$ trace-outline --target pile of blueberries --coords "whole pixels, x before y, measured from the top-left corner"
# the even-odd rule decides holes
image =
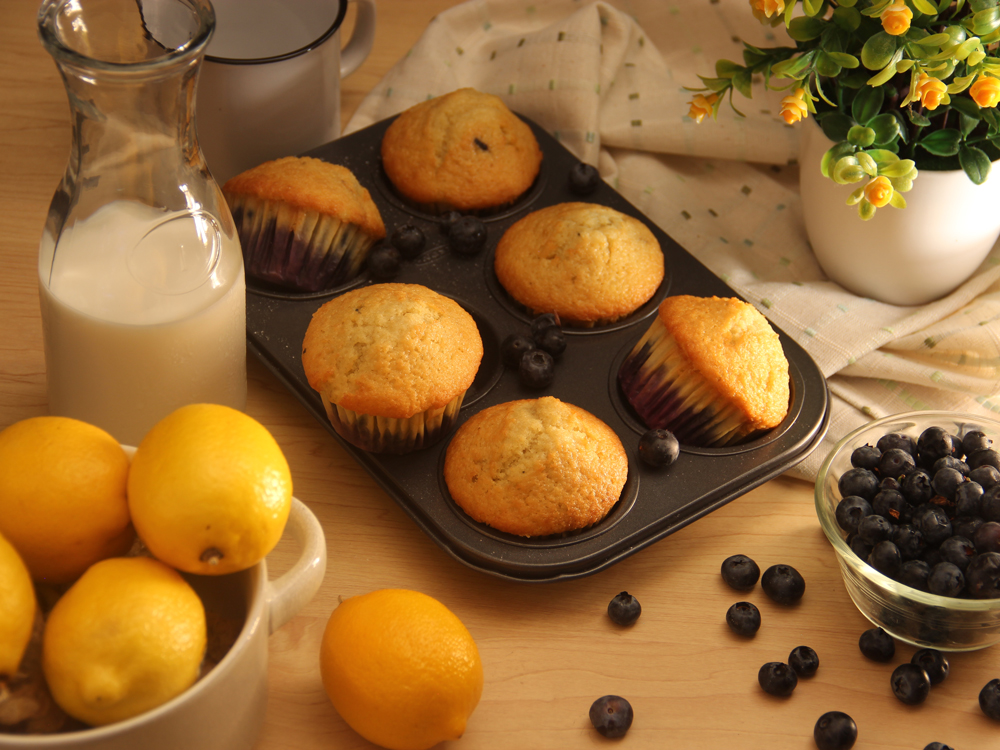
[[[891,432],[878,439],[876,445],[864,445],[851,452],[851,467],[839,478],[838,487],[842,498],[834,512],[838,524],[848,534],[847,541],[853,552],[882,574],[913,588],[941,596],[983,599],[1000,597],[1000,453],[991,447],[993,442],[982,431],[972,430],[959,437],[938,426],[926,428],[916,439],[901,432]]]

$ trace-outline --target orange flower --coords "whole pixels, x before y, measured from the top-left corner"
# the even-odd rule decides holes
[[[774,16],[783,14],[785,10],[785,0],[749,0],[753,14],[762,23]]]
[[[784,97],[781,102],[781,110],[780,114],[787,124],[791,125],[808,116],[808,107],[804,100],[805,90],[799,87],[793,95],[789,95]]]
[[[913,14],[911,10],[906,6],[904,0],[894,0],[894,2],[887,6],[880,14],[881,23],[885,32],[891,35],[896,36],[903,34],[910,28],[910,24]]]
[[[946,87],[945,83],[938,79],[930,77],[926,72],[922,72],[916,86],[916,92],[915,99],[919,100],[927,110],[934,110],[939,106],[946,93]]]
[[[711,93],[707,97],[701,94],[696,94],[690,104],[688,116],[698,124],[708,115],[712,113],[714,104],[718,98],[715,93]]]
[[[1000,101],[1000,80],[986,75],[981,75],[972,85],[969,92],[971,97],[980,107],[989,108],[995,108]]]
[[[893,195],[894,189],[889,179],[885,176],[878,176],[869,182],[864,189],[864,196],[871,204],[877,208],[883,207],[889,203]]]

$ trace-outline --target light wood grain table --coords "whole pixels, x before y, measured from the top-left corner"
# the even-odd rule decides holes
[[[591,701],[609,692],[627,697],[635,709],[635,723],[620,746],[696,750],[808,750],[816,718],[828,710],[842,710],[854,716],[861,732],[856,748],[918,750],[936,739],[961,750],[1000,748],[1000,726],[980,714],[977,693],[989,679],[1000,676],[1000,649],[953,656],[951,674],[919,707],[906,707],[891,696],[888,681],[892,666],[866,661],[857,650],[858,635],[869,626],[847,598],[833,554],[814,519],[811,485],[788,477],[778,478],[607,570],[582,579],[555,584],[523,584],[469,570],[437,547],[270,374],[251,358],[248,412],[272,430],[291,463],[296,495],[313,509],[326,529],[330,561],[321,591],[299,615],[271,637],[270,698],[260,750],[368,748],[330,706],[320,683],[317,655],[322,629],[338,599],[384,587],[410,587],[439,598],[465,622],[480,647],[486,678],[482,699],[456,748],[578,748],[608,744],[588,724]],[[59,75],[36,37],[34,0],[0,0],[0,393],[0,427],[46,411],[45,369],[36,283],[37,245],[50,199],[64,169],[70,142],[67,100]],[[374,50],[362,68],[343,83],[344,122],[383,74],[411,47],[434,14],[454,4],[448,0],[378,0],[378,27]],[[794,565],[808,582],[803,602],[789,609],[772,604],[757,588],[747,596],[728,589],[718,575],[722,559],[737,552],[751,555],[763,568],[779,562]],[[800,643],[814,647],[822,660],[817,676],[801,682],[790,699],[771,698],[757,686],[757,671],[765,661],[782,661]],[[730,633],[723,618],[729,605],[745,597],[759,604],[764,624],[755,638],[746,641]],[[608,601],[622,589],[635,594],[644,608],[639,622],[627,630],[612,625],[605,614]],[[281,570],[294,552],[283,545],[272,555],[272,570]],[[900,645],[894,664],[909,658],[913,648]]]

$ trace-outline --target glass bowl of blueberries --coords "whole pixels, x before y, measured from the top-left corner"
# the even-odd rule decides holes
[[[822,465],[815,486],[815,505],[822,529],[835,550],[848,594],[863,615],[894,637],[917,646],[952,651],[971,651],[1000,643],[1000,419],[941,411],[921,411],[894,415],[871,422],[842,438]]]

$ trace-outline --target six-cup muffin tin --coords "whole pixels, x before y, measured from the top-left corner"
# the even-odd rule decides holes
[[[578,160],[546,132],[529,120],[545,156],[533,188],[509,209],[484,218],[488,233],[485,249],[475,256],[462,256],[449,249],[437,218],[410,208],[396,194],[382,171],[379,154],[381,138],[391,118],[316,149],[307,154],[346,166],[370,192],[382,214],[388,234],[408,223],[422,228],[428,246],[416,260],[404,261],[394,282],[421,284],[455,299],[476,319],[483,340],[484,355],[478,375],[463,404],[459,424],[481,409],[509,400],[551,395],[591,411],[617,432],[629,456],[629,476],[620,500],[603,521],[587,529],[551,537],[523,538],[501,533],[471,519],[450,498],[441,470],[450,434],[436,445],[405,455],[370,454],[345,442],[332,430],[318,394],[309,387],[301,365],[301,342],[313,312],[328,299],[355,287],[376,282],[365,273],[348,284],[323,293],[299,294],[273,289],[248,280],[247,333],[249,348],[440,547],[464,564],[493,575],[523,581],[552,581],[583,576],[603,569],[666,536],[788,469],[807,455],[821,441],[828,422],[829,398],[825,380],[810,356],[782,331],[778,331],[790,366],[792,398],[789,413],[781,425],[760,438],[738,447],[709,449],[682,446],[680,458],[666,469],[647,466],[638,458],[638,441],[645,429],[619,391],[616,376],[619,365],[650,324],[660,301],[667,295],[738,296],[733,291],[605,183],[583,198],[569,189],[569,172]],[[665,255],[665,279],[654,298],[632,315],[609,326],[591,329],[566,328],[567,348],[556,363],[555,381],[543,390],[528,389],[500,360],[500,344],[509,333],[527,333],[531,317],[508,297],[493,273],[493,249],[506,228],[532,210],[573,199],[604,204],[643,220],[655,234]]]

